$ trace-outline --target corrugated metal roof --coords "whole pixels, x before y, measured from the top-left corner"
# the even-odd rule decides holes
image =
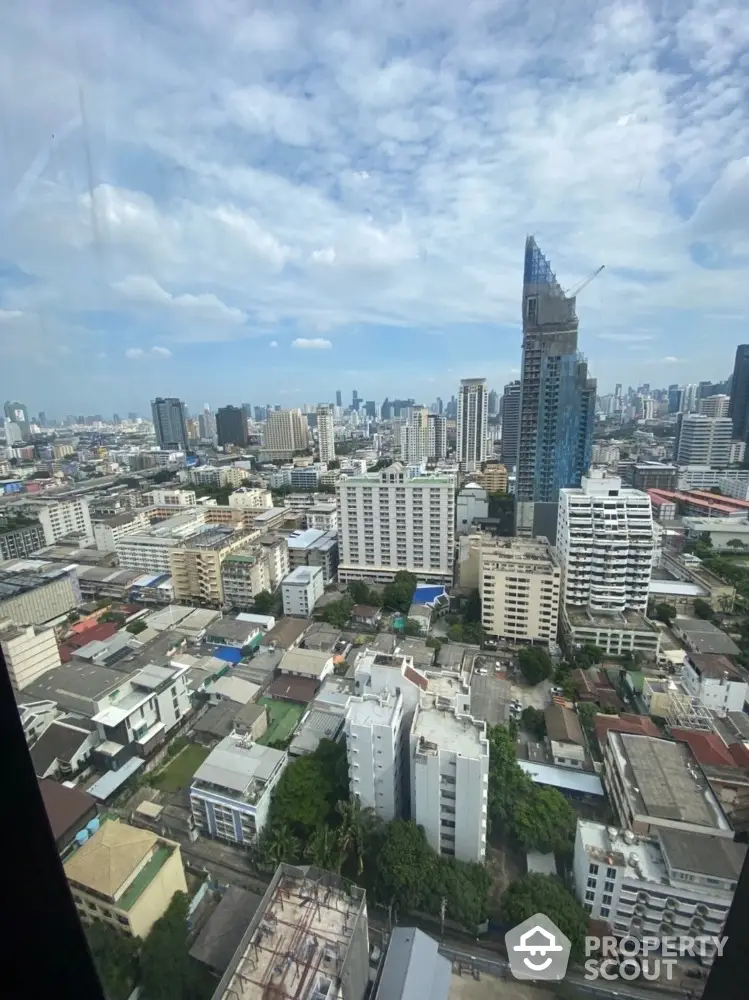
[[[604,793],[600,778],[594,774],[579,771],[569,768],[565,768],[523,760],[518,760],[519,765],[530,778],[536,783],[574,792],[602,797]]]
[[[416,928],[396,927],[392,934],[375,1000],[447,1000],[450,991],[452,967],[450,960],[439,954],[437,942]]]

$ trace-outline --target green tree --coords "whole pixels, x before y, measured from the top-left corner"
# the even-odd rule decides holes
[[[174,895],[164,915],[155,922],[142,947],[140,959],[142,993],[144,1000],[202,1000],[210,995],[210,977],[190,958],[188,950],[188,899],[185,893],[178,892]]]
[[[415,575],[406,571],[399,571],[395,576],[392,582],[386,585],[383,592],[383,605],[392,610],[407,613],[410,607],[417,584],[417,579]]]
[[[546,914],[570,940],[572,960],[580,960],[584,954],[584,941],[588,926],[588,916],[583,907],[558,878],[537,873],[530,873],[512,882],[501,896],[500,913],[503,920],[512,925],[518,924],[539,912]]]
[[[403,626],[402,631],[405,636],[417,637],[423,635],[423,630],[421,624],[415,619],[411,618],[407,618]]]
[[[125,625],[127,619],[126,615],[119,612],[107,611],[98,619],[102,623],[113,623],[120,627]]]
[[[462,609],[463,621],[466,623],[479,623],[481,620],[481,604],[479,591],[475,588],[464,602]]]
[[[532,783],[530,788],[515,800],[512,824],[513,837],[524,851],[534,850],[543,853],[569,853],[573,845],[576,827],[576,815],[570,804],[557,789]]]
[[[339,821],[337,832],[337,843],[339,854],[339,870],[352,862],[359,877],[364,869],[364,859],[373,836],[379,831],[380,824],[373,809],[362,807],[358,796],[352,799],[339,801],[336,805],[336,811]]]
[[[709,621],[714,618],[714,613],[710,604],[701,598],[696,598],[693,602],[693,607],[694,613],[698,618]]]
[[[546,735],[546,727],[545,714],[543,710],[529,706],[523,710],[521,717],[522,727],[533,735],[539,741],[544,739]]]
[[[305,856],[316,866],[325,870],[338,870],[340,859],[340,854],[336,832],[327,824],[321,824],[315,831],[305,847]]]
[[[366,583],[362,581],[350,581],[347,587],[348,593],[355,604],[372,604],[377,605],[378,601],[377,595],[372,593]]]
[[[598,647],[591,643],[584,643],[579,650],[575,650],[574,657],[575,665],[583,669],[587,669],[590,667],[601,663],[604,657],[603,651]]]
[[[302,840],[293,833],[290,825],[285,822],[274,821],[267,828],[258,846],[259,853],[264,859],[275,867],[282,862],[291,863],[297,863],[302,853]]]
[[[655,617],[660,621],[670,627],[676,615],[676,608],[665,602],[660,602],[655,605]]]
[[[270,827],[285,825],[293,835],[306,845],[318,827],[334,822],[336,802],[348,797],[348,768],[345,747],[328,740],[321,740],[315,753],[297,759],[287,766],[273,793],[269,815]]]
[[[738,538],[733,538],[735,539],[730,539],[727,543],[727,547],[741,549],[745,547],[744,543]]]
[[[127,625],[126,630],[132,634],[135,635],[139,634],[144,631],[147,627],[146,623],[141,619],[137,619],[139,620],[134,621]]]
[[[152,478],[152,482],[157,485],[172,480],[175,476],[174,472],[166,469],[162,469],[155,474]]]
[[[253,611],[258,614],[262,614],[266,615],[270,613],[276,604],[273,594],[268,591],[262,591],[255,595],[253,606]]]
[[[532,646],[525,646],[520,649],[518,656],[518,662],[522,675],[527,683],[534,686],[550,677],[553,671],[552,663],[548,652],[540,647]]]
[[[127,1000],[136,983],[139,969],[138,962],[138,941],[119,932],[112,926],[99,920],[94,920],[85,930],[89,948],[107,1000]]]
[[[348,623],[354,603],[352,597],[344,596],[341,600],[329,603],[324,606],[320,614],[322,620],[339,628],[345,628]]]

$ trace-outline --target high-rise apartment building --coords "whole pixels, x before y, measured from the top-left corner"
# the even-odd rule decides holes
[[[597,382],[588,376],[587,363],[578,351],[578,322],[575,296],[566,296],[549,264],[532,236],[526,239],[523,287],[523,339],[516,495],[517,499],[516,526],[518,534],[531,534],[533,530],[533,503],[538,502],[556,502],[561,488],[578,486],[590,463]]]
[[[4,408],[4,412],[6,423],[15,423],[19,428],[22,440],[27,441],[30,435],[30,423],[27,405],[18,401],[6,401]]]
[[[731,384],[729,412],[733,422],[733,436],[738,439],[749,442],[749,344],[738,345],[736,351],[735,362]]]
[[[699,384],[688,384],[680,387],[679,394],[679,412],[684,413],[695,413],[697,409],[699,388]]]
[[[163,398],[158,396],[151,404],[153,422],[158,446],[163,450],[179,450],[186,451],[188,447],[187,417],[185,404],[177,398],[171,397]]]
[[[507,466],[513,467],[517,465],[519,429],[521,382],[517,380],[505,385],[501,405],[501,450],[502,462]]]
[[[263,444],[265,450],[276,452],[289,452],[302,451],[308,448],[309,440],[308,423],[298,408],[285,410],[272,410],[268,412]]]
[[[317,406],[316,412],[317,416],[318,441],[320,462],[327,463],[334,461],[336,456],[335,451],[334,426],[332,406],[322,404]]]
[[[429,413],[425,407],[414,407],[405,423],[401,428],[401,456],[404,462],[411,464],[417,464],[426,460],[429,456]]]
[[[715,417],[691,413],[680,413],[678,419],[674,450],[675,460],[679,465],[704,465],[716,468],[724,468],[729,465],[730,458],[733,421],[728,417]]]
[[[430,414],[428,417],[428,458],[436,460],[444,460],[447,456],[447,422],[444,416],[437,414]]]
[[[562,614],[564,629],[575,643],[591,642],[612,655],[634,650],[650,655],[658,650],[658,631],[646,617],[653,558],[654,534],[651,500],[647,493],[622,487],[621,478],[592,469],[579,488],[567,488],[560,491],[556,548],[562,571]]]
[[[18,626],[0,614],[0,648],[4,656],[13,691],[19,692],[47,672],[61,666],[61,659],[54,628],[37,627],[30,625]]]
[[[453,476],[428,474],[410,477],[402,464],[396,463],[376,473],[342,477],[338,484],[340,561],[338,571],[341,582],[359,579],[387,583],[401,570],[408,570],[424,581],[447,582],[452,581],[455,535],[455,482]]]
[[[90,514],[88,498],[84,497],[67,499],[37,498],[28,501],[19,506],[19,510],[24,514],[37,517],[42,527],[46,544],[50,546],[66,535],[77,533],[93,540],[94,534]]]
[[[402,757],[402,731],[404,712],[402,694],[398,691],[386,691],[379,694],[368,694],[352,697],[347,707],[345,728],[349,765],[351,798],[358,797],[362,807],[372,809],[384,823],[401,818],[403,781],[401,771]]]
[[[336,390],[336,401],[335,405],[340,408],[341,406],[342,408],[342,391],[340,390]]]
[[[219,446],[234,445],[245,448],[248,442],[247,418],[243,407],[228,405],[218,409],[216,415],[216,428]]]
[[[496,416],[499,411],[499,400],[500,398],[498,394],[495,390],[490,390],[488,397],[488,412],[489,416]]]
[[[701,398],[698,402],[698,413],[705,416],[712,417],[729,417],[730,396],[726,394],[716,394]]]
[[[486,459],[487,445],[488,394],[486,378],[469,378],[461,380],[457,404],[457,457],[463,471],[472,472],[478,470]]]

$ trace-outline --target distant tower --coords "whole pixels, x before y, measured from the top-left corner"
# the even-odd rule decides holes
[[[159,397],[151,402],[152,416],[158,446],[165,450],[181,450],[186,451],[188,447],[187,419],[185,403],[177,398],[169,397],[164,398]]]
[[[483,378],[469,378],[461,380],[457,406],[457,456],[462,470],[468,472],[480,470],[481,465],[486,459],[488,402],[487,381]]]

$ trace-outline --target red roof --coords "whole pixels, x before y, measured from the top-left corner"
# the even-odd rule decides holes
[[[645,735],[658,738],[661,734],[658,729],[649,717],[625,713],[619,715],[597,714],[594,724],[596,737],[602,745],[609,731],[613,731],[638,735]]]
[[[428,687],[428,679],[418,671],[408,666],[404,670],[404,676],[419,687],[425,691]]]
[[[729,746],[728,750],[737,766],[740,767],[745,768],[749,767],[749,748],[743,743],[737,742]]]
[[[111,637],[118,631],[118,627],[115,623],[109,622],[97,624],[83,632],[73,636],[69,636],[67,640],[66,645],[73,650],[78,649],[94,641],[103,641]]]
[[[698,762],[702,765],[721,766],[737,766],[728,748],[717,734],[677,728],[672,728],[671,735],[674,740],[686,742],[689,746]]]

